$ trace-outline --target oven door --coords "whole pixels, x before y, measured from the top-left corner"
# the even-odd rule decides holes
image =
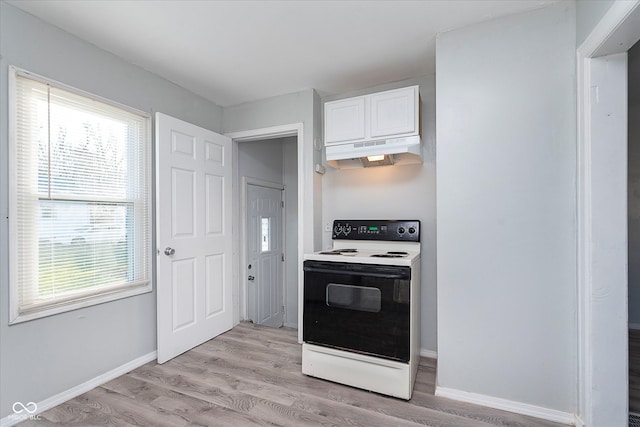
[[[304,266],[303,342],[350,351],[403,362],[409,362],[410,330],[410,282],[411,272],[409,267],[306,260]]]

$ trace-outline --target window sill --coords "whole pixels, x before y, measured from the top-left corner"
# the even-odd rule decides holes
[[[112,291],[112,292],[93,295],[41,307],[35,308],[25,311],[11,314],[9,325],[17,324],[37,319],[96,305],[151,292],[152,290],[152,284],[151,281],[138,285]]]

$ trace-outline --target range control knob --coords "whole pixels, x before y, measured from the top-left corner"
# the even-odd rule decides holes
[[[416,231],[415,227],[410,227],[408,230],[409,234],[414,234]]]
[[[344,231],[345,235],[349,235],[351,233],[352,229],[352,227],[348,224],[347,224],[344,229]]]
[[[399,227],[397,231],[398,231],[398,234],[404,234],[405,232],[405,228],[403,227]]]

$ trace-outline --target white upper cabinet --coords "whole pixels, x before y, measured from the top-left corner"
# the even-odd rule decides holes
[[[333,102],[329,102],[325,104],[325,143],[345,142],[365,140],[365,96],[350,98]]]
[[[334,101],[325,103],[325,145],[373,140],[387,138],[419,135],[420,128],[419,123],[419,86],[411,86],[403,88],[376,93],[368,95]]]
[[[403,136],[414,135],[418,133],[418,86],[377,93],[370,95],[370,108],[371,126],[370,131],[372,138],[386,137],[394,135],[401,135]]]

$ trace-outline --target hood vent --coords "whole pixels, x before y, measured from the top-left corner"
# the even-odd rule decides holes
[[[413,137],[397,138],[374,141],[335,145],[326,147],[326,159],[328,164],[333,167],[343,169],[393,165],[416,164],[422,164],[422,158],[421,141],[419,136],[411,136]]]
[[[418,85],[326,102],[324,106],[324,135],[327,165],[337,168],[355,168],[422,163],[420,97]]]

